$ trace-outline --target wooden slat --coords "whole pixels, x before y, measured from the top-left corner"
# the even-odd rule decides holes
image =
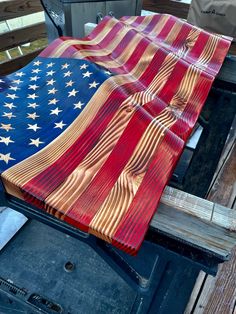
[[[23,16],[29,14],[38,12],[43,11],[42,7],[39,0],[6,0],[4,1],[0,1],[0,21],[4,21],[5,20]]]
[[[236,211],[232,209],[216,204],[208,200],[203,199],[195,196],[173,188],[167,186],[162,196],[161,200],[161,204],[166,206],[175,208],[175,209],[205,221],[207,222],[211,222],[216,225],[232,231],[236,231]]]
[[[23,44],[34,41],[35,40],[46,37],[46,28],[45,23],[38,23],[36,24],[12,31],[7,32],[0,35],[0,51],[4,51],[11,48],[22,45]]]
[[[180,241],[203,250],[207,251],[212,254],[216,255],[225,260],[229,259],[230,254],[236,243],[236,232],[230,232],[229,230],[214,223],[210,219],[208,222],[208,212],[206,215],[206,219],[200,219],[197,215],[193,215],[193,211],[191,208],[191,203],[194,207],[195,201],[194,202],[195,197],[185,193],[187,195],[182,194],[185,199],[192,198],[192,201],[185,203],[182,198],[167,205],[161,202],[158,209],[151,222],[151,227],[161,231],[168,235]],[[196,212],[204,213],[204,206]],[[176,204],[180,202],[183,205],[181,209]],[[206,212],[210,210],[207,205]],[[227,218],[227,212],[225,214]]]
[[[219,270],[217,277],[213,279],[211,276],[207,276],[205,283],[203,286],[200,297],[195,308],[194,309],[193,314],[216,313],[233,313],[236,302],[236,250],[234,250],[232,256],[231,261],[222,265]]]
[[[209,196],[210,194],[211,199],[215,199],[217,203],[222,203],[227,206],[232,207],[234,203],[236,194],[236,141],[235,141],[232,146],[232,150],[230,150],[230,153],[225,161],[225,170],[224,172],[220,172],[218,177],[216,178],[214,187],[211,190]],[[236,212],[235,210],[231,210],[235,212]]]
[[[25,66],[26,65],[40,53],[43,49],[39,49],[35,51],[25,55],[8,61],[2,64],[0,64],[0,74],[1,76],[9,74]]]

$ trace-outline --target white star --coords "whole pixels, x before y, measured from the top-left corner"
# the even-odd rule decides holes
[[[72,87],[72,86],[74,83],[71,79],[70,81],[66,83],[66,87]]]
[[[30,81],[38,81],[36,80],[40,79],[40,77],[36,75],[37,76],[31,77],[30,76]]]
[[[47,81],[47,85],[53,85],[56,81],[53,79]]]
[[[47,64],[47,68],[53,67],[52,66],[56,63],[50,62],[52,63]]]
[[[47,76],[51,76],[56,72],[52,70],[50,71],[48,71],[46,75]]]
[[[36,61],[35,61],[33,65],[38,66],[43,63],[38,60]]]
[[[53,128],[58,128],[63,129],[63,127],[67,124],[62,123],[64,122],[62,121],[58,123],[55,123],[55,127]]]
[[[29,99],[33,99],[34,100],[39,97],[40,96],[38,96],[34,93],[32,94],[28,94],[27,98]]]
[[[108,71],[103,72],[108,75],[111,75],[111,73],[112,72]]]
[[[77,104],[74,104],[74,109],[82,109],[82,107],[84,104],[84,102],[83,104],[80,100]]]
[[[17,116],[15,116],[15,114],[14,116],[12,112],[6,113],[5,111],[2,116],[3,117],[8,117],[6,118],[10,119]]]
[[[28,106],[26,106],[30,108],[34,108],[34,109],[39,106],[40,105],[38,105],[35,103],[28,103]]]
[[[83,77],[84,78],[88,77],[89,78],[93,73],[88,71],[84,73],[82,73]]]
[[[74,89],[71,91],[67,93],[69,94],[68,97],[75,96],[77,96],[75,95],[79,92]]]
[[[36,114],[36,112],[32,113],[27,113],[28,117],[27,115],[27,118],[35,120],[35,119],[39,117],[40,116]]]
[[[20,88],[16,86],[9,86],[11,87],[8,89],[13,90],[15,91],[20,90]]]
[[[45,143],[39,140],[41,139],[39,138],[35,139],[30,139],[31,143],[30,141],[29,145],[36,145],[34,146],[39,147],[39,145]]]
[[[0,143],[2,143],[6,144],[7,147],[9,144],[9,143],[13,143],[15,142],[11,140],[10,137],[0,137]]]
[[[84,65],[80,66],[81,71],[83,69],[87,69],[88,65],[86,64],[82,64]]]
[[[21,83],[23,83],[23,80],[22,82],[19,78],[18,80],[13,80],[12,82],[19,85]]]
[[[10,109],[15,108],[13,107],[17,107],[12,104],[14,103],[6,103],[6,101],[4,107],[6,107]]]
[[[98,87],[96,86],[100,84],[98,82],[97,84],[94,80],[94,82],[89,84],[89,89],[94,88]]]
[[[19,97],[15,95],[17,94],[10,94],[8,93],[6,97],[9,98],[13,99],[13,100],[17,98],[19,98]]]
[[[15,160],[15,159],[10,157],[11,153],[5,154],[5,155],[1,153],[0,154],[0,160],[4,161],[7,165],[10,160]]]
[[[9,130],[13,130],[14,128],[11,127],[11,124],[5,124],[1,123],[1,125],[0,129],[2,129],[8,132]]]
[[[25,73],[21,72],[19,72],[14,75],[20,77],[21,77],[25,75]]]
[[[58,100],[55,98],[51,100],[50,99],[48,104],[50,104],[48,105],[55,104],[60,100]]]
[[[69,65],[68,63],[64,63],[66,64],[62,65],[61,69],[64,70],[62,69],[66,69],[70,66]]]
[[[39,86],[35,84],[33,85],[29,85],[28,89],[32,89],[35,90],[39,88]]]
[[[33,73],[39,74],[37,73],[41,72],[41,70],[37,68],[38,69],[33,69],[32,72]]]
[[[5,81],[1,79],[0,78],[0,83],[5,83]]]
[[[55,94],[58,90],[54,88],[49,90],[48,89],[48,94]]]
[[[68,71],[64,73],[64,77],[70,77],[72,73],[71,71]]]
[[[42,128],[37,126],[39,125],[35,124],[34,125],[28,124],[28,128],[27,129],[35,131],[35,132],[39,129],[40,129]]]
[[[59,113],[63,111],[58,109],[60,108],[57,107],[56,109],[52,110],[51,111],[50,115],[57,115],[57,117]]]

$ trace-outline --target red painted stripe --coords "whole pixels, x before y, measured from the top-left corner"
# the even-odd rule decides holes
[[[206,45],[210,37],[210,35],[204,32],[201,32],[198,37],[194,45],[191,50],[189,50],[186,57],[185,56],[186,61],[187,61],[191,64],[196,64],[198,60]]]
[[[160,21],[161,15],[152,15],[154,16],[150,16],[150,20],[145,28],[141,33],[145,34],[146,33],[150,33],[153,29],[158,23]],[[139,16],[137,22],[131,23],[132,28],[133,27],[137,27],[136,26],[140,25],[140,21],[139,18],[140,18]]]
[[[156,38],[160,41],[164,41],[165,39],[169,34],[176,21],[176,19],[175,19],[170,16],[167,21],[165,25],[161,31],[157,36]]]
[[[65,50],[61,56],[62,57],[71,57],[72,55],[80,50],[89,50],[102,51],[101,48],[106,49],[107,45],[109,45],[115,37],[119,36],[119,32],[121,31],[124,26],[125,25],[119,22],[120,23],[117,23],[113,26],[108,29],[110,30],[109,33],[106,29],[106,36],[97,44],[88,44],[90,43],[82,44],[77,44],[71,45]],[[88,40],[91,40],[89,37]]]
[[[138,32],[134,29],[130,29],[130,31],[122,38],[120,42],[117,46],[112,52],[105,56],[95,56],[85,57],[83,58],[92,62],[107,61],[113,61],[120,56],[129,44],[132,39],[136,36]],[[147,39],[143,38],[138,44],[132,55],[126,63],[126,64],[118,69],[114,69],[114,72],[119,73],[127,73],[127,65],[131,65],[135,64],[141,57],[143,53],[146,48],[150,43]],[[110,44],[111,39],[110,38],[106,38],[106,41],[102,42],[98,45],[94,46],[88,45],[79,45],[71,46],[63,53],[62,57],[71,57],[75,53],[81,49],[85,49],[100,50],[101,48],[106,49],[106,45]],[[149,32],[155,27],[156,23],[154,23],[155,19],[152,19],[143,32]],[[117,35],[110,32],[111,38],[115,37]],[[122,27],[124,26],[121,22],[118,26]],[[108,68],[111,70],[112,72],[112,68]]]
[[[151,113],[151,115],[148,114],[149,119],[145,120],[145,115],[142,114],[143,110],[141,112],[137,111],[133,117],[107,160],[98,172],[95,177],[83,193],[67,213],[71,220],[80,221],[84,226],[88,226],[94,216],[99,209],[122,172],[124,167],[133,154],[134,150],[150,122],[160,111],[155,111],[158,109],[165,106],[162,100],[156,107],[157,101],[152,102],[148,106],[144,106],[145,111]],[[178,78],[175,82],[170,90],[168,90],[168,94],[162,91],[165,96],[165,102],[168,104],[176,92],[178,88],[182,78],[188,69],[184,63],[180,62],[178,67],[178,63],[173,72],[178,72]]]
[[[189,67],[189,65],[184,62],[180,59],[179,59],[170,75],[162,89],[159,94],[158,97],[162,99],[163,102],[169,103],[173,97],[175,92],[177,92],[177,90],[181,82]],[[171,81],[171,85],[170,83]]]
[[[142,107],[139,107],[126,128],[110,155],[93,180],[67,213],[67,214],[71,222],[73,219],[75,224],[77,220],[84,225],[83,230],[87,227],[102,204],[117,180],[134,151],[143,134],[153,118],[148,112],[152,111],[152,113],[156,116],[167,106],[157,99],[153,100],[155,101],[150,102]],[[67,218],[65,218],[66,222]]]
[[[65,37],[61,37],[55,40],[47,47],[39,54],[40,57],[44,57],[48,58],[51,54],[62,42],[66,40],[66,38]]]
[[[145,52],[145,51],[150,43],[144,37],[138,44],[136,48],[129,58],[126,62],[126,63],[122,65],[119,67],[115,67],[115,68],[107,66],[106,68],[110,71],[117,74],[126,74],[132,71],[132,70],[135,66],[140,60]],[[88,57],[84,59],[86,59],[92,62],[96,62],[103,61],[103,57]],[[110,60],[114,62],[114,58],[111,56]]]
[[[161,144],[157,147],[156,152],[149,166],[146,174],[141,185],[136,194],[130,206],[128,211],[121,221],[113,238],[112,244],[121,249],[133,254],[138,250],[143,240],[150,221],[158,205],[162,192],[172,173],[171,169],[173,169],[184,147],[184,142],[177,137],[172,132],[167,131]]]
[[[154,57],[147,70],[143,74],[138,82],[126,84],[123,86],[119,87],[111,94],[109,98],[100,110],[89,126],[78,139],[58,160],[45,170],[26,184],[23,188],[25,191],[42,200],[48,196],[80,163],[95,144],[109,123],[122,102],[130,95],[136,92],[144,90],[149,85],[156,73],[156,71],[161,65],[166,55],[159,52]],[[80,154],[77,154],[79,150]]]
[[[218,43],[215,51],[206,69],[206,71],[214,76],[216,76],[220,69],[222,65],[225,58],[225,52],[229,50],[231,43],[230,41],[220,40]]]
[[[192,29],[190,25],[186,23],[183,23],[181,28],[178,34],[172,44],[170,48],[173,51],[177,51],[183,47],[185,46],[185,42],[191,30]]]
[[[75,203],[73,205],[66,215],[65,222],[68,216],[70,220],[78,221],[84,226],[83,230],[88,229],[89,224],[99,209],[110,192],[126,164],[132,155],[138,143],[146,129],[152,120],[152,118],[140,107],[133,116],[118,142],[112,151],[109,157],[90,184]]]
[[[191,133],[192,129],[197,121],[199,115],[206,100],[213,82],[213,78],[209,75],[202,72],[194,89],[190,99],[181,115],[174,125],[170,129],[171,131],[181,138],[186,141]],[[197,94],[197,100],[194,99]]]

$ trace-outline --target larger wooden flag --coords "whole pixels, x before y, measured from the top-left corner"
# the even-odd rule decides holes
[[[112,18],[105,18],[89,36],[83,39],[63,38],[58,39],[42,52],[40,56],[20,71],[0,79],[0,163],[1,177],[6,190],[10,194],[22,199],[84,231],[92,234],[131,254],[135,254],[142,243],[150,221],[157,207],[162,192],[183,149],[185,143],[198,117],[215,77],[221,66],[230,45],[228,38],[210,34],[169,15],[155,15],[144,17],[126,17],[119,20]]]

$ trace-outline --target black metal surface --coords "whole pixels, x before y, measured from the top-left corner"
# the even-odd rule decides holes
[[[31,220],[22,229],[18,234],[0,253],[0,273],[2,278],[9,280],[20,289],[24,288],[28,295],[20,297],[7,292],[15,300],[14,303],[18,300],[25,303],[25,313],[35,313],[35,306],[38,307],[36,302],[32,304],[29,299],[34,294],[38,295],[52,303],[60,305],[66,314],[70,314],[111,313],[115,314],[122,313],[129,313],[135,298],[135,293],[89,246],[76,239],[36,221]],[[63,267],[67,261],[70,261],[76,266],[72,272],[66,272]],[[4,295],[6,300],[6,290],[3,291],[0,286],[0,296]],[[3,304],[0,303],[0,313],[4,314]],[[152,262],[150,257],[147,261],[148,268]],[[12,310],[11,314],[17,313]],[[151,249],[148,254],[151,256]],[[8,303],[8,308],[12,305]],[[51,310],[46,312],[51,314]]]
[[[148,242],[144,243],[137,257],[128,256],[128,266],[139,271],[139,288],[136,292],[120,278],[118,268],[114,271],[88,246],[79,241],[45,225],[31,220],[0,254],[0,269],[1,275],[5,280],[10,280],[10,289],[3,289],[0,285],[0,313],[18,313],[15,309],[21,309],[23,313],[39,313],[39,309],[44,313],[58,313],[54,309],[62,309],[64,313],[70,314],[111,313],[135,313],[138,308],[140,313],[163,313],[172,313],[163,311],[176,302],[176,295],[187,299],[192,290],[195,278],[201,267],[190,260],[183,259],[181,255]],[[72,272],[66,272],[63,267],[69,259],[75,266]],[[18,295],[10,290],[24,291]],[[184,306],[185,301],[179,300],[179,306]],[[46,300],[43,305],[38,302],[42,299]],[[179,284],[182,288],[182,292],[177,289]],[[8,312],[5,310],[10,308],[12,312]],[[49,304],[51,309],[45,308]],[[12,289],[11,284],[17,287]]]

